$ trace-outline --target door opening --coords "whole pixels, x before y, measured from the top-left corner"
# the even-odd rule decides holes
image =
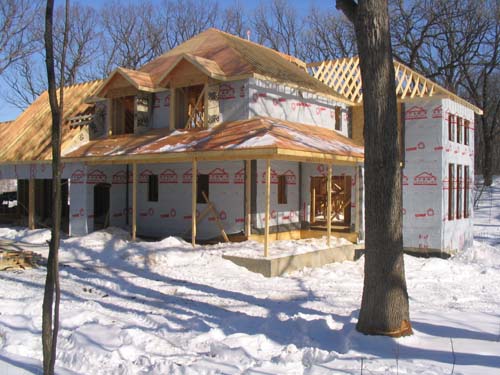
[[[111,185],[106,183],[101,183],[94,186],[94,230],[100,230],[109,227],[110,211],[110,191]]]

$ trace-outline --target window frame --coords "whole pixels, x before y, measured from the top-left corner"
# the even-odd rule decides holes
[[[455,203],[454,184],[454,180],[455,166],[453,163],[449,163],[448,168],[448,220],[454,220],[455,216]]]
[[[209,196],[210,191],[209,186],[210,185],[209,180],[209,175],[207,174],[199,174],[195,177],[197,178],[197,183],[196,190],[197,188],[196,199],[196,203],[199,204],[205,204],[207,203],[204,198],[202,194],[202,191],[204,191],[206,195],[208,200],[210,199],[210,194]]]
[[[464,181],[464,204],[463,202],[464,208],[463,206],[464,212],[463,217],[465,218],[469,218],[470,216],[470,166],[465,164],[464,169],[464,177],[463,175]]]
[[[277,203],[280,204],[287,204],[287,200],[288,190],[287,186],[286,175],[278,175],[277,194]]]
[[[159,200],[159,180],[158,175],[154,174],[152,174],[148,176],[148,202],[158,202]]]
[[[460,144],[461,143],[463,142],[462,135],[463,137],[463,118],[459,116],[457,116],[456,129],[456,142]]]
[[[342,131],[342,124],[341,117],[342,119],[341,112],[341,108],[340,106],[336,106],[335,109],[335,122],[334,129],[337,131]]]
[[[458,164],[456,166],[456,219],[462,219],[463,203],[463,187],[462,180],[463,176],[462,165]]]
[[[464,144],[468,146],[469,144],[470,146],[470,129],[469,131],[470,125],[470,121],[468,120],[464,120]]]
[[[448,139],[449,141],[454,142],[455,140],[455,131],[454,127],[455,123],[455,115],[450,113],[449,115],[448,113]]]

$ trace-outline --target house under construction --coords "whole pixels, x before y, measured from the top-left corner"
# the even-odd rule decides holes
[[[363,240],[363,190],[378,182],[363,180],[363,117],[362,96],[359,62],[355,57],[309,64],[260,45],[214,29],[208,29],[137,70],[118,68],[106,80],[89,82],[65,88],[65,100],[62,149],[63,159],[63,230],[77,236],[110,226],[128,228],[133,236],[158,237],[177,235],[195,241],[215,239],[234,240],[250,238],[263,240],[267,256],[267,245],[270,240],[335,234],[356,242]],[[480,109],[399,63],[395,63],[400,132],[404,141],[403,202],[404,248],[415,251],[452,253],[472,244],[472,210],[471,197],[474,172],[474,113],[481,113]],[[17,219],[30,226],[50,225],[51,179],[51,122],[48,95],[44,93],[14,121],[0,126],[0,179],[18,179],[18,202]]]

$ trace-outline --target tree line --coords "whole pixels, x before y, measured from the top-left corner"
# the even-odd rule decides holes
[[[326,8],[312,5],[305,11],[300,11],[284,0],[263,1],[250,11],[240,1],[224,7],[215,0],[147,0],[136,4],[114,0],[100,9],[77,2],[72,4],[69,17],[68,44],[64,76],[67,84],[102,78],[119,66],[136,69],[211,26],[247,39],[247,30],[251,40],[310,62],[357,55],[356,39],[353,26],[342,13],[336,10],[333,2]],[[485,113],[476,120],[476,147],[482,152],[476,152],[476,167],[483,172],[489,183],[492,173],[500,173],[500,51],[500,0],[452,0],[445,2],[438,0],[389,0],[391,36],[394,58],[482,108]],[[43,40],[44,12],[43,1],[5,0],[0,3],[0,73],[10,89],[4,96],[7,102],[23,109],[46,89],[43,60],[44,56]],[[64,9],[57,8],[54,19],[54,54],[56,69],[60,72],[62,38],[64,34]]]

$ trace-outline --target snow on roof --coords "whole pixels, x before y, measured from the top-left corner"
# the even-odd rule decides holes
[[[363,147],[334,131],[325,128],[266,117],[256,117],[251,119],[227,122],[208,130],[200,130],[172,131],[168,129],[156,129],[140,135],[128,134],[93,141],[66,155],[67,160],[91,157],[108,157],[126,159],[131,156],[140,155],[177,154],[195,152],[224,151],[226,156],[236,150],[278,149],[317,154],[326,154],[353,158],[360,162],[364,156]]]

